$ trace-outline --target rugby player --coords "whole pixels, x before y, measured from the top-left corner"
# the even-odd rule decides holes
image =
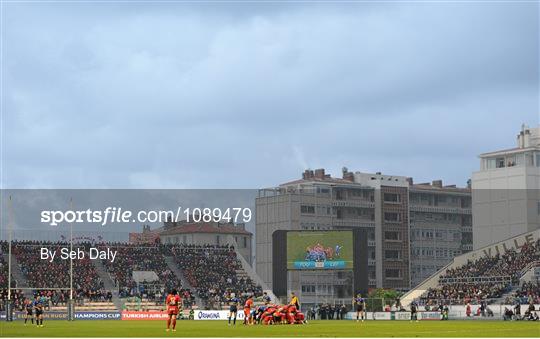
[[[247,299],[244,306],[244,319],[243,324],[246,325],[252,324],[251,310],[253,306],[253,297],[251,294]]]
[[[270,295],[269,297],[266,291],[264,293],[263,291],[263,296],[262,298],[265,305],[266,305],[270,304],[271,300]]]
[[[261,316],[263,325],[267,325],[272,324],[274,321],[273,315],[276,310],[277,306],[273,305],[268,305],[268,306]]]
[[[31,320],[31,323],[34,324],[33,305],[32,301],[28,299],[26,299],[25,302],[25,307],[26,313],[24,323],[24,327],[25,325],[26,327],[28,318],[32,319]]]
[[[231,323],[231,319],[232,317],[233,319],[233,324],[234,326],[236,323],[238,309],[238,305],[240,301],[235,295],[236,294],[232,293],[231,292],[230,297],[228,300],[229,306],[229,311],[228,324],[230,327]],[[234,319],[233,317],[233,313],[234,315]]]
[[[172,323],[172,331],[175,332],[176,323],[176,319],[180,309],[181,305],[181,299],[176,290],[177,289],[173,289],[166,299],[167,316],[167,326],[166,331],[169,331]]]
[[[366,310],[365,300],[361,295],[359,292],[356,297],[353,300],[353,304],[357,305],[356,306],[356,317],[357,323],[360,319],[361,317],[362,322],[364,322],[365,308]]]
[[[411,314],[410,322],[411,320],[411,323],[414,319],[417,323],[418,321],[417,306],[415,302],[413,301],[410,306]]]
[[[36,318],[36,326],[39,327],[43,327],[43,319],[44,305],[46,300],[45,297],[42,297],[36,296],[33,304],[34,306]]]

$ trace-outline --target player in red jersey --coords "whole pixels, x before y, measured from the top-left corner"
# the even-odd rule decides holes
[[[286,319],[289,324],[293,324],[296,323],[295,317],[297,312],[296,306],[294,305],[290,305],[287,310],[286,315]]]
[[[274,305],[270,305],[262,315],[262,322],[264,325],[268,325],[273,323],[273,314],[276,310],[276,306]]]
[[[253,296],[249,296],[245,303],[244,308],[244,320],[243,324],[246,325],[250,324],[252,323],[251,314],[251,309],[253,306]]]
[[[166,331],[169,331],[172,322],[172,331],[175,332],[176,323],[176,319],[180,309],[181,305],[181,299],[176,290],[177,289],[173,289],[166,299],[167,314],[168,314]]]
[[[274,313],[273,315],[274,319],[274,323],[278,324],[282,324],[285,322],[286,318],[287,307],[285,304],[284,306],[280,306]]]

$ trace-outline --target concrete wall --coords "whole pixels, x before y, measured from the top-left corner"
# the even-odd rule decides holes
[[[505,167],[474,172],[472,178],[473,200],[472,204],[473,214],[473,242],[474,250],[526,232],[532,231],[540,228],[539,214],[540,210],[540,167]]]

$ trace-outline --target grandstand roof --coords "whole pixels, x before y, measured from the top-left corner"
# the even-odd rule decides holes
[[[217,226],[216,224],[208,223],[187,223],[182,225],[174,227],[163,232],[159,235],[174,235],[178,234],[199,233],[210,233],[229,234],[233,234],[252,235],[252,233],[242,228],[228,225],[221,225]]]

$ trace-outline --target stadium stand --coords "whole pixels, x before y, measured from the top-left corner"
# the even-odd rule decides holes
[[[535,282],[525,282],[522,286],[514,292],[511,296],[507,298],[506,303],[511,304],[515,303],[516,301],[522,304],[528,304],[532,303],[536,304],[540,304],[540,282],[533,283]]]
[[[486,256],[475,260],[470,260],[462,266],[447,269],[445,273],[439,277],[439,285],[428,289],[419,299],[420,304],[436,305],[441,303],[448,304],[478,304],[485,300],[488,304],[501,297],[519,283],[522,271],[529,263],[540,259],[540,239],[533,243],[526,243],[518,249],[511,249],[502,254],[497,254],[490,257]],[[521,298],[526,297],[534,300],[538,299],[538,290],[527,284],[516,296]]]
[[[252,280],[243,267],[233,247],[206,245],[201,246],[179,245],[137,245],[121,243],[101,243],[95,246],[101,249],[109,248],[118,251],[115,261],[101,260],[98,264],[88,258],[73,261],[73,275],[74,297],[77,306],[90,310],[106,310],[120,308],[113,300],[115,293],[122,298],[122,308],[130,310],[159,310],[163,308],[163,300],[170,289],[176,288],[183,297],[184,307],[223,307],[226,294],[232,292],[239,296],[254,294],[256,298],[262,296],[262,288]],[[49,301],[48,309],[64,308],[69,297],[69,269],[70,261],[56,259],[52,261],[40,259],[40,248],[45,246],[57,251],[70,245],[63,242],[14,241],[12,245],[12,253],[29,287],[33,288],[32,294],[46,296]],[[194,289],[182,288],[181,282],[165,261],[165,257],[173,257],[175,265]],[[133,271],[144,272],[153,272],[159,278],[155,281],[134,281]],[[115,291],[104,289],[104,283],[97,271],[96,267],[103,271],[102,276],[111,277],[114,282]],[[0,255],[0,282],[7,286],[7,266],[4,259]],[[22,299],[16,303],[22,307],[23,293],[13,291],[13,298]],[[76,246],[87,251],[92,244],[78,242]],[[196,296],[200,298],[204,305],[194,305]],[[0,298],[6,298],[7,290],[1,290]],[[1,242],[2,249],[7,248],[7,242]]]
[[[68,246],[67,243],[34,242],[26,241],[21,242],[14,242],[12,246],[12,252],[19,264],[21,269],[27,280],[29,286],[36,289],[61,288],[69,289],[70,283],[69,271],[70,267],[70,260],[55,260],[51,262],[47,260],[40,260],[40,248],[46,246],[59,252],[62,247]],[[103,290],[103,284],[97,275],[95,268],[87,256],[79,260],[73,260],[73,286],[77,298],[86,298],[92,300],[100,299],[105,297],[108,292]],[[47,294],[63,303],[65,300],[66,292],[56,293],[40,290],[40,294]],[[91,244],[78,244],[77,246],[83,248],[88,248]]]
[[[105,266],[115,281],[120,290],[121,297],[132,297],[142,294],[151,299],[160,299],[165,291],[174,288],[180,289],[180,282],[171,270],[169,270],[163,256],[163,251],[161,247],[157,245],[150,245],[146,246],[115,243],[113,244],[101,244],[100,248],[104,250],[108,248],[119,251],[114,263],[104,259],[102,262]],[[155,272],[160,282],[156,289],[145,289],[141,291],[133,278],[133,271],[148,271]],[[148,287],[149,283],[144,285]]]
[[[199,297],[204,300],[208,308],[223,307],[224,301],[224,295],[228,292],[234,293],[238,296],[242,296],[248,294],[253,294],[256,298],[262,295],[262,288],[252,281],[242,268],[234,248],[227,245],[220,246],[212,245],[201,246],[191,245],[172,246],[171,251],[176,259],[177,264],[183,271],[186,277],[195,290]]]

